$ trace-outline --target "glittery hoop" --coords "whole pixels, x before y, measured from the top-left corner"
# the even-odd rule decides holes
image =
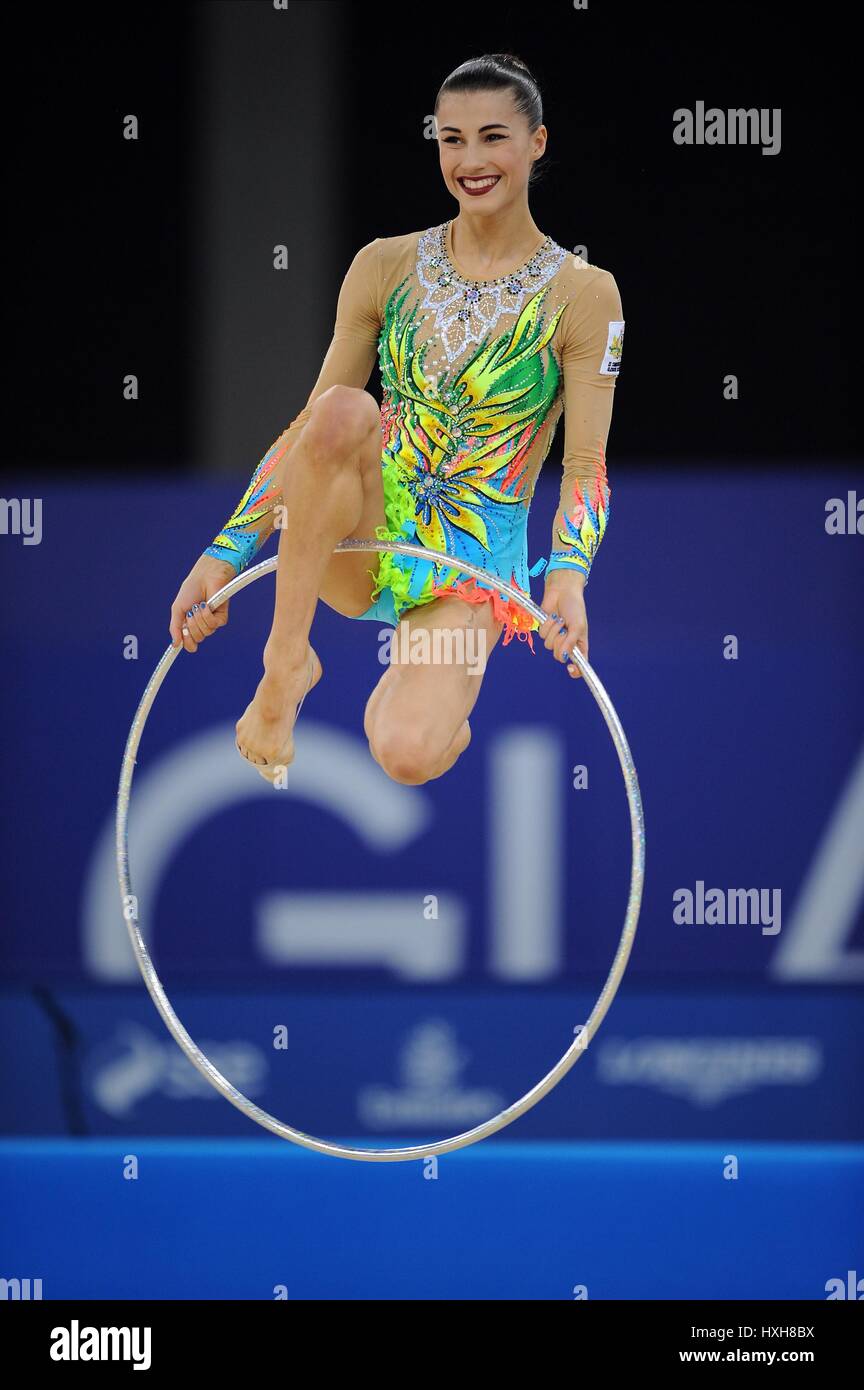
[[[151,959],[138,924],[138,914],[128,909],[133,900],[128,855],[128,814],[136,755],[149,712],[168,671],[184,648],[171,646],[163,654],[144,692],[132,722],[122,762],[117,800],[116,827],[117,872],[123,912],[135,957],[148,990],[171,1035],[191,1063],[232,1104],[254,1122],[282,1138],[309,1149],[335,1157],[370,1162],[417,1160],[458,1150],[497,1133],[532,1108],[563,1079],[593,1039],[617,992],[631,951],[639,916],[644,876],[645,852],[644,821],[638,780],[627,740],[609,695],[577,647],[570,652],[599,707],[611,735],[623,773],[630,816],[632,852],[630,886],[624,924],[611,969],[586,1024],[552,1069],[517,1101],[488,1120],[467,1131],[432,1143],[392,1149],[354,1148],[318,1139],[294,1128],[265,1111],[236,1089],[219,1071],[195,1043],[175,1013]],[[341,541],[335,551],[387,551],[427,560],[451,570],[454,558],[412,543],[371,540]],[[489,584],[516,601],[542,625],[549,617],[519,589],[460,559],[460,569]],[[277,556],[237,575],[208,600],[211,610],[277,566]]]

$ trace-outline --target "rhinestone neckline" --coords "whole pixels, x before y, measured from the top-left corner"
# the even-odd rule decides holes
[[[547,235],[542,246],[536,250],[523,267],[493,281],[477,282],[464,278],[451,262],[447,249],[445,236],[448,224],[444,223],[423,232],[418,239],[415,272],[425,293],[418,308],[433,312],[434,334],[440,341],[440,354],[450,367],[462,352],[492,332],[503,314],[519,311],[527,296],[539,292],[560,269],[567,256],[566,251]]]
[[[538,245],[526,260],[512,270],[491,280],[473,280],[460,272],[448,244],[452,235],[453,218],[442,226],[440,236],[440,251],[451,274],[463,284],[480,287],[491,287],[514,282],[542,256],[550,250],[553,244],[550,236],[546,234]]]

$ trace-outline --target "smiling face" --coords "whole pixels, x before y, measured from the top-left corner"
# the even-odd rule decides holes
[[[547,131],[542,124],[531,134],[526,117],[516,109],[513,90],[508,88],[491,91],[445,93],[441,98],[437,113],[440,165],[448,188],[464,210],[499,212],[514,201],[526,199],[528,182],[533,163],[545,150]]]

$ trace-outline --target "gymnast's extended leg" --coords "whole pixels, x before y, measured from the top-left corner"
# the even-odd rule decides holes
[[[317,398],[300,438],[286,457],[281,487],[285,512],[279,539],[274,620],[264,651],[264,673],[254,697],[236,726],[237,747],[253,763],[291,762],[292,732],[297,705],[309,686],[320,680],[321,666],[307,639],[319,597],[345,615],[358,616],[370,605],[370,556],[365,553],[334,555],[334,548],[342,539],[373,535],[384,519],[379,406],[368,392],[352,387],[334,386]]]

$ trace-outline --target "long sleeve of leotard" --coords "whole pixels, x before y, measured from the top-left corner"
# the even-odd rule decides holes
[[[621,300],[615,279],[608,271],[585,269],[586,287],[568,304],[562,319],[561,359],[564,382],[564,416],[565,432],[562,481],[558,508],[553,522],[552,547],[546,574],[559,569],[580,571],[587,577],[608,522],[610,493],[605,458],[624,328]]]
[[[314,401],[325,391],[337,384],[362,388],[366,386],[374,364],[380,324],[380,238],[358,250],[343,280],[338,299],[334,331],[317,380],[306,404],[259,462],[233,513],[204,553],[227,562],[239,573],[246,568],[274,530],[274,510],[281,502],[282,461],[297,442],[309,418]]]

